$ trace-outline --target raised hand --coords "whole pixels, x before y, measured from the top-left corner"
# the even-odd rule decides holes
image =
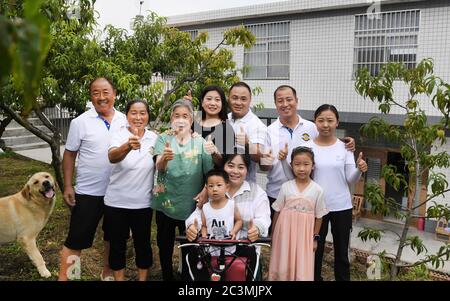
[[[275,158],[273,155],[272,148],[271,150],[270,148],[268,153],[263,153],[261,158],[260,160],[260,164],[265,166],[269,166],[273,165]]]
[[[279,151],[278,158],[281,161],[286,160],[288,153],[288,143],[285,143],[285,147]]]
[[[174,158],[174,153],[170,146],[170,142],[168,141],[166,141],[164,150],[162,155],[162,159],[167,162],[173,160]]]
[[[236,144],[240,146],[245,147],[245,146],[248,142],[247,136],[245,132],[243,125],[240,126],[240,130],[236,135]]]
[[[136,150],[141,148],[141,145],[139,135],[139,130],[136,128],[132,128],[131,130],[133,134],[129,137],[128,142],[128,147],[133,150]]]
[[[259,231],[257,227],[253,224],[253,220],[251,218],[248,223],[248,227],[247,236],[250,241],[256,241],[259,237]]]
[[[197,238],[198,232],[198,221],[195,217],[194,222],[194,224],[190,225],[186,231],[186,237],[189,241],[193,241]]]
[[[217,148],[214,144],[212,140],[212,135],[209,135],[204,145],[206,152],[211,155],[216,153],[218,152]]]
[[[357,159],[356,163],[358,168],[361,172],[366,172],[368,170],[368,166],[364,159],[363,158],[363,154],[364,153],[360,152]]]
[[[190,90],[188,90],[187,94],[182,98],[185,100],[193,102],[192,101],[192,91]]]

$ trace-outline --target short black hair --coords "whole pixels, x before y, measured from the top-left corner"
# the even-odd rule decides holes
[[[89,83],[89,90],[91,93],[91,90],[93,83],[99,80],[104,80],[108,82],[111,86],[114,92],[115,90],[116,92],[116,89],[113,83],[109,78],[103,77],[99,77],[94,79]]]
[[[328,110],[334,113],[336,117],[336,118],[339,122],[339,115],[338,111],[334,105],[326,104],[322,104],[324,105],[319,106],[316,110],[314,114],[314,120],[316,120],[319,115],[323,112]]]
[[[251,162],[251,158],[249,154],[247,153],[243,154],[235,153],[233,154],[225,154],[222,163],[223,161],[223,166],[225,166],[225,164],[233,160],[236,156],[240,156],[242,159],[247,169],[247,171],[250,167]]]
[[[209,178],[215,176],[221,177],[224,179],[225,183],[229,183],[229,175],[222,169],[210,169],[212,170],[208,171],[205,177],[205,182],[207,183]]]
[[[252,95],[251,89],[250,87],[247,83],[243,82],[236,82],[238,83],[235,83],[230,87],[229,91],[230,93],[232,89],[236,87],[243,87],[247,89],[249,92],[251,97]]]
[[[297,94],[295,89],[292,86],[288,85],[280,85],[279,88],[278,86],[274,92],[274,101],[276,101],[276,93],[280,90],[287,89],[291,89],[291,91],[292,91],[295,98],[297,98]]]
[[[201,106],[200,106],[202,114],[202,119],[203,121],[206,117],[206,113],[202,105],[205,96],[208,92],[215,91],[220,95],[222,107],[220,112],[219,113],[219,118],[223,121],[227,121],[228,105],[224,91],[221,87],[212,85],[206,87],[202,90],[200,98]]]
[[[150,117],[150,109],[148,104],[147,101],[140,99],[135,99],[127,102],[125,112],[125,114],[126,116],[131,108],[131,106],[137,103],[141,103],[145,105],[146,109],[147,112]]]

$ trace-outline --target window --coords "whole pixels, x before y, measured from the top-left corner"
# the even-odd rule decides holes
[[[190,36],[190,37],[192,41],[198,36],[198,30],[185,30],[187,31],[183,31],[185,32],[191,35]]]
[[[269,23],[250,25],[245,26],[256,36],[256,44],[250,49],[244,49],[244,64],[248,69],[244,75],[244,79],[289,79],[289,56],[290,52],[289,37],[289,22],[278,22],[274,23]]]
[[[401,11],[373,14],[355,15],[354,64],[353,69],[354,75],[359,68],[367,67],[371,75],[376,76],[379,72],[383,63],[391,62],[402,62],[406,64],[407,68],[414,68],[416,65],[420,16],[420,10],[410,10],[406,11]]]

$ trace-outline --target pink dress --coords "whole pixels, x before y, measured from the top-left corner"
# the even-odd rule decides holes
[[[302,193],[298,189],[294,179],[283,184],[278,197],[272,206],[274,210],[279,212],[279,216],[273,232],[270,263],[268,280],[301,281],[314,281],[314,259],[313,242],[315,218],[319,218],[327,213],[324,200],[322,188],[312,180]]]

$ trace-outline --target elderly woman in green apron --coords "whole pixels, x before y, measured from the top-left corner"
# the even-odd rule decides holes
[[[205,150],[205,140],[201,137],[192,138],[191,129],[193,121],[193,110],[192,105],[189,101],[177,100],[172,107],[170,122],[173,134],[166,133],[159,136],[155,146],[156,166],[158,172],[157,183],[151,205],[156,211],[157,237],[157,243],[159,250],[160,262],[164,281],[173,280],[173,266],[172,259],[175,235],[175,228],[178,228],[179,234],[184,236],[185,228],[185,219],[194,211],[196,203],[193,198],[204,188],[204,176],[213,166],[212,156]]]

